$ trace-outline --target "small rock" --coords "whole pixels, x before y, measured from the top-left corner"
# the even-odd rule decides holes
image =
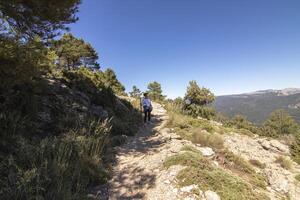
[[[215,166],[219,166],[219,163],[217,161],[213,161],[213,163]]]
[[[198,187],[198,186],[194,184],[192,185],[187,186],[180,188],[181,193],[182,192],[189,193],[194,189],[197,189]]]
[[[166,184],[170,184],[171,183],[170,180],[165,180],[164,183]]]
[[[181,140],[182,138],[178,135],[174,135],[170,136],[170,139]]]
[[[198,149],[203,155],[204,156],[209,156],[207,157],[212,156],[215,154],[212,148],[208,147],[199,147]]]
[[[218,194],[212,191],[208,190],[209,191],[205,191],[205,194],[206,200],[220,200],[220,198]]]
[[[170,172],[170,176],[176,176],[176,172],[175,171],[171,171],[173,172]]]

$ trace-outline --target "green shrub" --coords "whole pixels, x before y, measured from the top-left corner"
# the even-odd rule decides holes
[[[299,164],[300,164],[300,133],[299,133],[295,135],[295,139],[294,142],[290,145],[290,149],[292,157],[293,160]]]
[[[214,118],[216,114],[215,110],[211,107],[205,106],[201,106],[193,104],[186,106],[184,110],[184,113],[193,117],[201,117],[207,119],[212,119]]]
[[[282,110],[275,110],[275,111],[271,113],[269,117],[264,123],[262,129],[264,135],[272,137],[277,137],[281,135],[288,134],[295,134],[299,131],[299,127],[297,123],[294,120],[286,111]]]
[[[238,131],[243,134],[248,135],[257,134],[261,134],[260,131],[260,129],[246,118],[246,117],[241,115],[237,115],[230,120],[226,120],[224,124],[227,127],[232,127],[240,130],[238,130]]]

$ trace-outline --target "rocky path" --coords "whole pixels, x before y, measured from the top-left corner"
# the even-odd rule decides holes
[[[153,118],[151,123],[142,128],[136,136],[129,138],[125,145],[118,148],[117,160],[113,172],[113,177],[109,184],[109,199],[117,200],[122,199],[176,199],[172,191],[175,189],[170,182],[175,177],[176,173],[179,169],[173,169],[174,173],[170,173],[162,170],[162,164],[167,157],[179,151],[183,143],[176,139],[176,135],[169,132],[169,129],[165,128],[164,127],[168,117],[165,110],[158,104],[153,104]]]

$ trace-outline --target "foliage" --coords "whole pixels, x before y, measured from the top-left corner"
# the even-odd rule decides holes
[[[225,123],[224,125],[228,127],[233,127],[242,130],[244,129],[256,134],[260,134],[260,130],[256,125],[249,121],[248,120],[245,116],[241,115],[236,115],[236,116],[229,120],[225,121]]]
[[[216,114],[215,110],[211,107],[206,106],[202,106],[194,104],[189,104],[191,105],[186,105],[183,111],[185,113],[193,117],[201,117],[209,120],[214,118]]]
[[[219,159],[221,163],[224,167],[229,169],[238,173],[240,177],[243,177],[255,186],[260,187],[265,189],[267,185],[267,182],[266,177],[261,174],[256,173],[255,169],[254,169],[250,163],[241,157],[233,153],[227,149],[223,149],[218,152]]]
[[[155,81],[150,83],[149,83],[147,87],[148,90],[147,91],[149,94],[149,96],[152,100],[157,101],[162,101],[164,98],[163,94],[162,96],[162,91],[161,84]]]
[[[298,125],[291,116],[289,116],[287,112],[283,110],[275,110],[275,111],[271,113],[269,117],[264,123],[262,129],[263,134],[269,136],[273,137],[277,137],[281,135],[290,134],[295,134],[299,131],[299,127]]]
[[[300,164],[300,133],[298,133],[295,136],[295,138],[294,142],[290,145],[290,149],[293,160],[299,164]]]
[[[115,73],[112,69],[108,68],[103,73],[103,81],[105,86],[109,87],[117,94],[121,95],[125,95],[125,88],[117,78],[116,74]]]
[[[202,88],[200,87],[199,86],[196,81],[190,81],[184,98],[185,102],[187,100],[191,102],[187,104],[193,104],[202,106],[205,105],[212,103],[215,99],[215,97],[213,93],[208,89],[203,87]]]
[[[269,199],[265,194],[256,190],[249,184],[241,178],[237,177],[226,171],[222,169],[216,167],[212,165],[210,161],[202,156],[200,152],[192,148],[183,147],[185,148],[181,149],[185,151],[170,157],[165,161],[164,166],[169,167],[173,165],[181,165],[186,166],[177,176],[180,186],[186,186],[194,184],[198,185],[201,190],[210,190],[214,191],[219,194],[222,199],[229,200],[250,200],[265,199]]]
[[[37,21],[30,21],[33,28],[27,27],[23,30],[18,30],[18,35],[6,34],[1,28],[0,41],[0,164],[0,199],[85,199],[89,188],[94,185],[106,182],[108,178],[107,166],[104,161],[111,144],[109,135],[133,135],[137,130],[141,121],[141,114],[128,101],[118,98],[114,91],[124,91],[114,72],[103,72],[99,70],[91,70],[84,66],[73,70],[57,69],[55,63],[59,57],[54,50],[45,45],[45,38],[55,35],[69,19],[65,21],[57,21],[63,16],[71,16],[75,13],[66,15],[67,9],[62,7],[76,1],[52,2],[45,1],[13,2],[0,2],[0,17],[3,17],[3,10],[8,5],[17,5],[10,10],[19,9],[18,15],[24,11],[29,20],[33,19]],[[78,62],[89,67],[91,56],[83,53],[85,57],[80,57]],[[53,11],[60,11],[54,20],[45,18],[48,10]],[[75,39],[73,43],[86,45],[92,51],[91,46],[82,41]],[[7,15],[5,20],[16,20]],[[21,29],[22,21],[16,21],[12,23],[19,23]],[[42,38],[32,37],[40,34]],[[40,31],[32,34],[33,29]],[[38,6],[42,6],[41,10],[37,10]],[[62,8],[55,8],[60,4]],[[104,119],[114,118],[110,121]]]
[[[87,67],[93,69],[99,69],[99,65],[96,61],[98,58],[97,52],[94,49],[90,44],[85,42],[83,39],[79,39],[75,38],[72,34],[68,33],[69,34],[64,34],[61,39],[54,41],[53,48],[55,51],[58,57],[58,65],[62,67],[66,67],[68,69],[72,68],[74,69],[75,67],[82,66]]]
[[[60,30],[67,30],[66,24],[74,23],[78,18],[74,15],[77,13],[80,0],[66,0],[62,1],[46,0],[39,0],[21,1],[19,0],[15,1],[9,0],[7,1],[0,1],[0,23],[4,28],[3,32],[20,38],[20,37],[28,39],[37,36],[41,37],[43,39],[52,38],[57,35],[58,35]]]
[[[130,96],[135,98],[139,98],[141,94],[141,91],[137,88],[138,87],[134,85],[132,88],[132,90],[133,91],[129,92]]]
[[[215,98],[213,93],[211,93],[209,89],[202,87],[201,89],[198,85],[196,81],[190,81],[184,98],[183,109],[185,113],[194,117],[202,117],[207,119],[211,119],[216,116],[214,115],[216,114],[213,108],[211,107],[210,107],[205,106],[213,102]]]
[[[103,182],[108,177],[101,158],[104,152],[104,145],[107,141],[110,127],[109,122],[91,121],[88,127],[82,127],[79,129],[69,132],[66,137],[50,137],[40,140],[37,138],[26,139],[17,133],[9,136],[12,140],[2,140],[1,149],[10,149],[9,154],[0,153],[1,159],[0,165],[1,173],[1,188],[0,195],[1,199],[37,199],[41,198],[48,199],[80,199],[85,198],[85,194],[89,185]]]

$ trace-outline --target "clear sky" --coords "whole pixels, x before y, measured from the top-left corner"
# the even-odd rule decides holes
[[[300,0],[83,0],[78,15],[80,20],[75,24],[71,25],[71,31],[75,36],[80,37],[92,44],[100,55],[99,62],[103,69],[110,67],[116,72],[119,79],[125,86],[128,92],[134,84],[144,91],[148,83],[155,80],[162,84],[163,92],[170,97],[183,96],[190,80],[196,80],[198,84],[209,88],[217,95],[248,92],[263,89],[280,89],[288,87],[300,87]]]

